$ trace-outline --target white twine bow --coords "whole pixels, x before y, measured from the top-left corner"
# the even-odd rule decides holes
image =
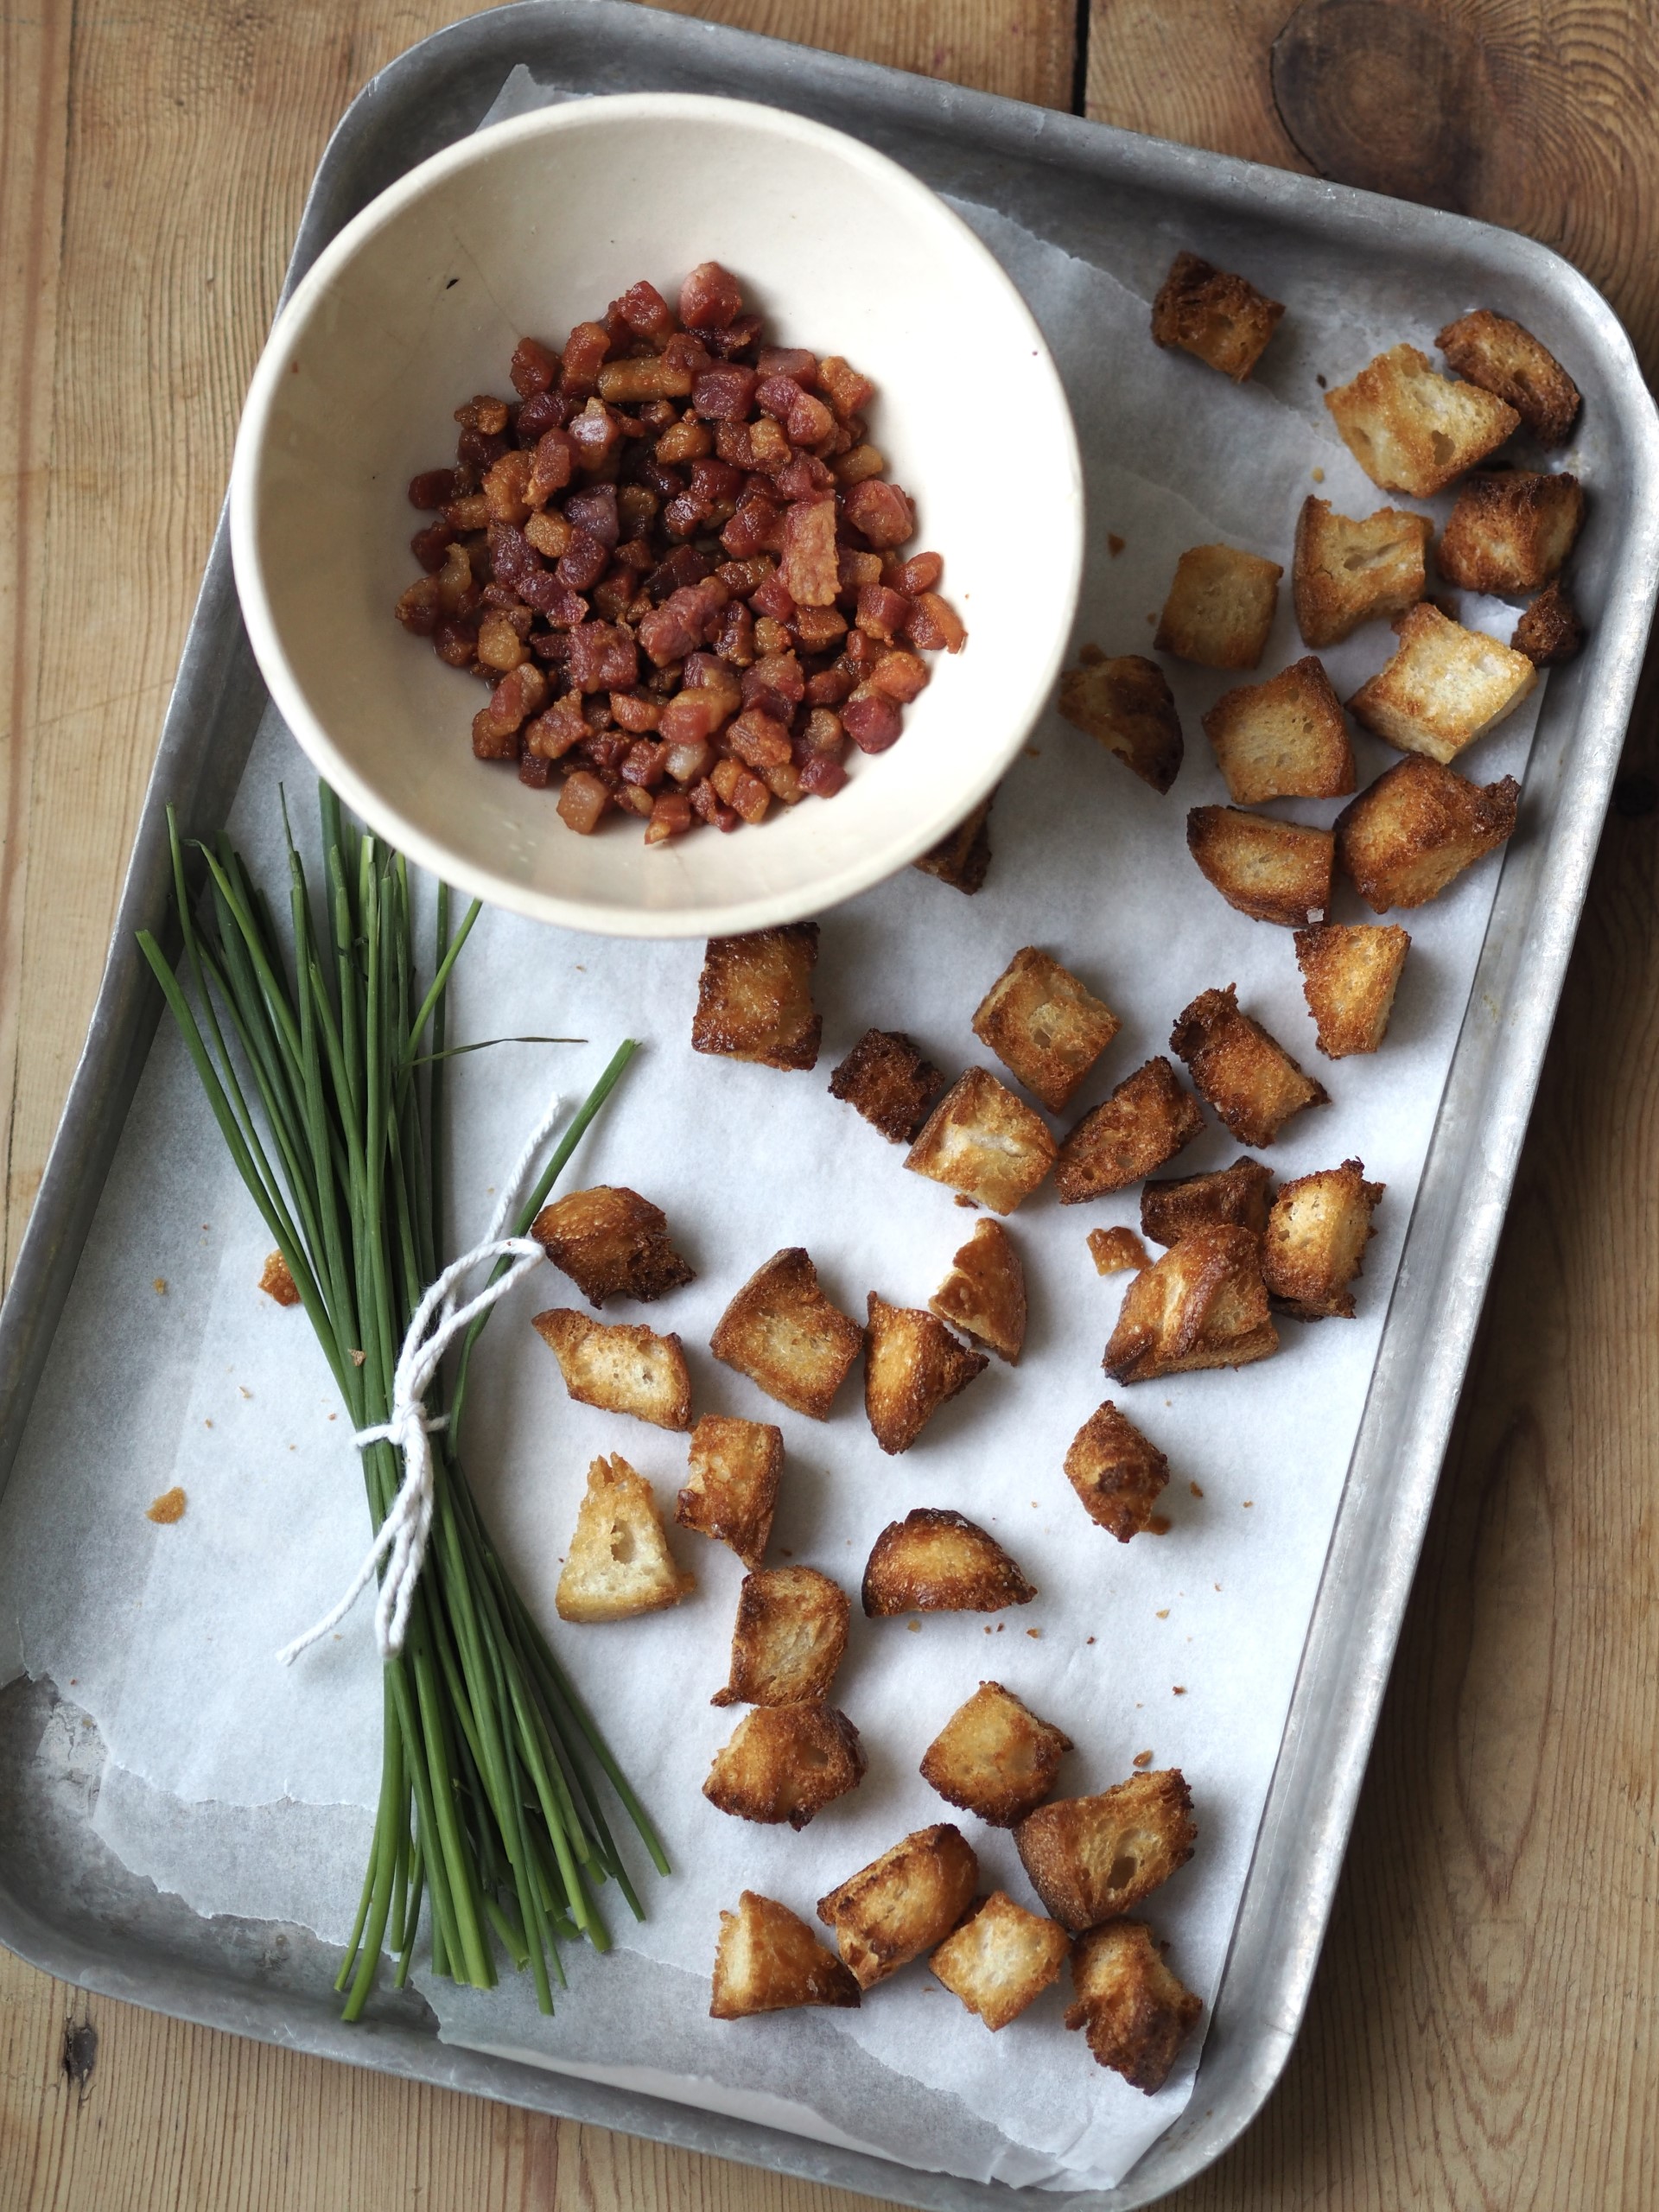
[[[505,1235],[532,1168],[559,1116],[562,1102],[556,1094],[531,1137],[511,1178],[505,1185],[484,1241],[446,1267],[425,1293],[410,1323],[394,1374],[391,1407],[387,1421],[356,1432],[352,1441],[360,1449],[385,1440],[403,1452],[404,1480],[348,1589],[327,1615],[277,1654],[285,1665],[334,1630],[373,1579],[389,1553],[375,1615],[377,1642],[383,1660],[397,1656],[403,1649],[410,1605],[422,1569],[433,1515],[433,1463],[429,1434],[447,1425],[447,1416],[432,1421],[425,1412],[424,1397],[448,1348],[545,1256],[542,1247],[528,1238]],[[512,1264],[463,1306],[454,1306],[455,1289],[472,1270],[505,1256]]]

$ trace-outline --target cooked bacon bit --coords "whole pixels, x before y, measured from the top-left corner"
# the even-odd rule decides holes
[[[560,357],[550,348],[532,337],[521,337],[512,358],[509,373],[514,389],[522,401],[549,390],[560,372]]]
[[[576,442],[562,428],[550,429],[537,442],[525,496],[531,507],[543,506],[554,493],[563,490],[570,483],[579,457]]]
[[[442,520],[415,533],[410,538],[410,549],[423,569],[430,574],[443,567],[448,547],[456,535],[455,526]]]
[[[833,606],[839,587],[836,509],[833,499],[798,499],[786,509],[783,519],[780,575],[784,586],[798,606],[823,608]]]
[[[735,363],[722,363],[706,371],[696,380],[691,392],[692,406],[697,415],[721,423],[741,423],[750,413],[760,379],[753,370]],[[738,465],[747,465],[747,459]]]
[[[858,628],[887,644],[905,633],[912,611],[911,601],[897,590],[878,582],[862,586],[857,594],[855,621]]]
[[[749,436],[754,467],[762,470],[777,470],[785,467],[792,456],[791,448],[785,431],[775,421],[763,416],[750,425]]]
[[[676,330],[676,315],[655,285],[644,278],[631,285],[613,304],[613,313],[632,332],[655,343],[664,343]]]
[[[925,664],[914,655],[899,650],[883,653],[873,668],[867,681],[875,691],[900,704],[909,703],[925,688],[931,677]]]
[[[523,733],[524,748],[531,754],[549,762],[559,759],[591,734],[582,712],[580,695],[570,691],[526,725]]]
[[[705,578],[701,582],[675,590],[667,600],[644,617],[639,627],[639,643],[658,668],[697,649],[708,640],[728,600],[725,586],[715,578]]]
[[[725,734],[732,753],[745,764],[761,771],[793,760],[787,724],[756,709],[748,709],[734,721]]]
[[[586,397],[596,389],[597,372],[611,352],[611,337],[602,325],[588,321],[578,323],[572,331],[563,353],[559,385],[560,392],[566,397]]]
[[[486,667],[505,673],[530,658],[512,618],[503,610],[493,607],[480,620],[477,649],[478,659]]]
[[[736,760],[729,759],[717,762],[709,779],[719,798],[744,820],[755,824],[763,819],[770,804],[771,794],[765,783]]]
[[[456,496],[455,472],[448,468],[419,473],[409,482],[408,495],[410,505],[418,510],[435,512],[443,507]]]
[[[935,589],[942,575],[944,566],[943,557],[934,552],[924,552],[912,556],[902,563],[887,564],[883,569],[880,580],[894,591],[912,599]]]
[[[649,846],[661,842],[690,830],[696,819],[690,802],[682,791],[664,792],[656,797],[645,834],[645,842]]]
[[[846,771],[840,760],[827,753],[812,753],[802,763],[799,769],[799,782],[804,793],[826,798],[832,797],[842,788],[848,779]]]
[[[967,640],[967,630],[953,607],[938,594],[930,590],[918,594],[907,625],[912,641],[925,651],[945,650],[954,654],[960,652]]]
[[[429,637],[435,632],[443,612],[438,583],[429,575],[419,579],[401,595],[395,608],[397,619],[408,630],[416,636]]]
[[[732,323],[742,311],[742,294],[735,278],[716,262],[709,261],[693,269],[683,281],[678,302],[680,320],[688,330],[716,330]]]
[[[578,769],[564,780],[556,808],[563,822],[579,835],[592,834],[609,804],[609,793],[597,777],[585,770]]]
[[[791,626],[796,641],[801,648],[810,652],[822,651],[834,645],[845,635],[848,626],[845,618],[832,607],[803,607],[798,609]]]
[[[845,517],[874,550],[883,550],[903,544],[915,533],[915,518],[911,501],[900,487],[880,478],[872,478],[854,486],[845,497]]]
[[[471,401],[455,410],[453,418],[464,428],[488,436],[497,435],[506,429],[510,411],[506,403],[490,395],[479,395]]]
[[[882,475],[886,466],[885,458],[874,446],[866,442],[851,448],[833,462],[833,474],[836,481],[848,489]]]
[[[822,359],[817,365],[817,382],[829,397],[836,414],[844,421],[848,416],[865,411],[874,396],[875,388],[871,380],[852,368],[842,357],[832,356]]]
[[[902,717],[898,706],[890,699],[876,693],[849,700],[841,715],[845,731],[861,752],[877,753],[890,748],[902,732]]]

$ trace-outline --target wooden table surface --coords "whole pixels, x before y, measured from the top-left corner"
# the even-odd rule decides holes
[[[1185,2212],[1652,2207],[1659,2114],[1655,1440],[1659,1434],[1658,938],[1654,929],[1659,787],[1651,681],[1632,734],[1307,2021],[1278,2092],[1239,2145],[1177,2201]],[[372,72],[460,10],[448,0],[4,0],[0,6],[0,1106],[4,1122],[3,1263],[16,1250],[93,999],[123,866],[226,478],[239,403],[269,321],[306,186],[333,123]],[[1426,198],[1522,228],[1572,257],[1612,299],[1651,372],[1659,362],[1659,133],[1655,128],[1659,0],[687,0],[690,11],[1205,146]],[[81,1995],[0,1955],[0,2212],[73,2206],[183,2212],[710,2207],[791,2212],[853,2201],[766,2174],[264,2048]]]

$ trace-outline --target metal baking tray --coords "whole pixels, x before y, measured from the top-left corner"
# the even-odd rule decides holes
[[[1111,202],[1224,257],[1277,232],[1326,259],[1335,277],[1494,300],[1537,331],[1574,369],[1607,457],[1574,577],[1592,629],[1587,651],[1549,683],[1527,778],[1522,834],[1510,844],[1440,1111],[1194,2093],[1182,2116],[1116,2190],[1070,2199],[1084,2212],[1128,2212],[1200,2172],[1249,2124],[1278,2077],[1300,2022],[1624,738],[1659,578],[1659,423],[1624,335],[1604,301],[1567,264],[1532,241],[1461,219],[1114,130],[1076,118],[612,0],[543,0],[474,17],[428,38],[372,79],[335,130],[308,201],[287,280],[289,289],[341,225],[407,168],[473,130],[515,64],[574,92],[696,89],[792,107],[872,142],[940,188],[1014,212],[1028,225]],[[59,1977],[190,2020],[925,2207],[988,2207],[1014,2192],[907,2167],[652,2098],[442,2045],[420,1999],[386,2000],[375,2020],[346,2029],[336,2018],[332,1954],[302,1930],[200,1918],[123,1870],[90,1831],[87,1794],[43,1783],[35,1747],[64,1713],[50,1684],[18,1682],[0,1697],[0,1942]],[[93,1019],[0,1321],[0,1483],[8,1474],[153,1033],[161,1002],[131,946],[135,930],[162,925],[167,881],[165,807],[205,834],[224,821],[265,698],[238,617],[221,522],[168,709]]]

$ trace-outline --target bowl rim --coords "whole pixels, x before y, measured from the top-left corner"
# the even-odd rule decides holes
[[[1081,587],[1086,539],[1083,466],[1071,408],[1050,347],[1027,304],[1001,264],[943,196],[892,158],[849,134],[770,104],[693,92],[634,92],[575,98],[480,129],[416,164],[369,202],[325,245],[277,315],[251,381],[235,442],[228,501],[232,569],[248,639],[274,705],[314,766],[370,830],[454,888],[530,918],[593,935],[662,940],[732,935],[798,921],[841,904],[894,875],[951,833],[1001,781],[1046,703],[1058,677]],[[365,246],[411,205],[462,170],[490,159],[501,146],[620,122],[670,116],[729,125],[734,108],[778,134],[831,150],[956,232],[1004,296],[1005,308],[1024,331],[1058,406],[1066,476],[1060,505],[1072,524],[1065,538],[1065,569],[1046,594],[1065,613],[1002,744],[952,803],[948,821],[910,831],[810,882],[735,899],[721,906],[605,906],[536,888],[464,858],[411,818],[362,773],[311,708],[280,637],[258,551],[261,519],[260,468],[289,361],[325,302],[335,279]]]

